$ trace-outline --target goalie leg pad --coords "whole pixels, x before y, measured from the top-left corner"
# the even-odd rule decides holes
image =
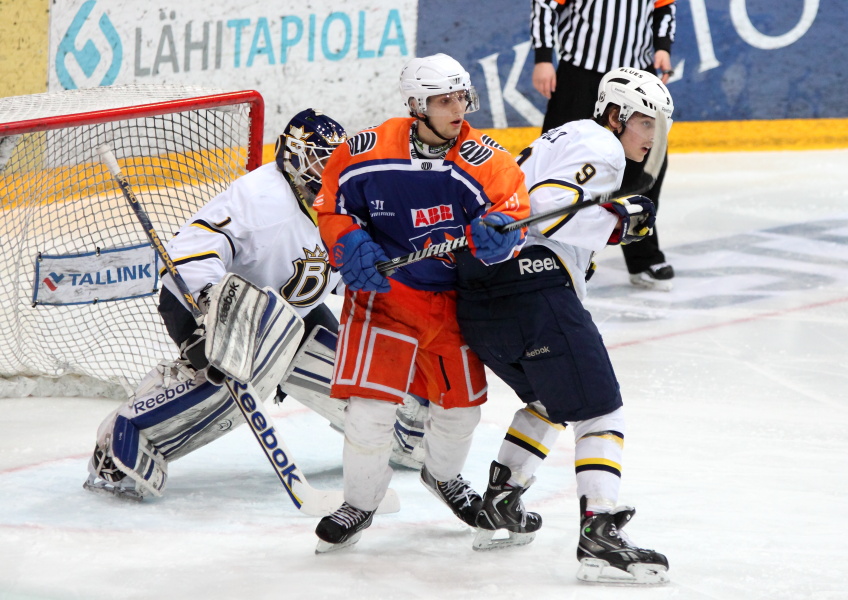
[[[89,464],[89,478],[84,484],[84,488],[97,492],[107,492],[123,498],[139,500],[148,495],[161,496],[167,481],[168,462],[165,458],[134,425],[130,420],[115,411],[101,425],[96,446]]]
[[[255,378],[269,367],[269,359],[284,370],[294,355],[303,334],[303,321],[286,301],[271,288],[261,289],[235,274],[228,273],[220,283],[214,287],[210,297],[209,311],[205,318],[206,330],[206,355],[210,363],[226,375],[240,382],[251,381],[256,388]],[[264,354],[260,347],[268,340],[272,340],[272,348],[266,348]]]
[[[424,430],[424,423],[427,418],[429,410],[429,402],[422,398],[408,394],[404,400],[404,404],[397,408],[395,421],[392,453],[390,461],[393,465],[405,467],[419,471],[423,465],[425,455],[423,446]]]
[[[112,459],[117,467],[132,478],[143,495],[150,494],[160,497],[167,481],[167,462],[164,457],[132,423],[124,417],[118,416],[116,420],[114,430],[110,440]]]
[[[348,401],[330,397],[330,391],[336,351],[337,335],[322,326],[315,326],[289,365],[284,378],[280,386],[285,393],[330,421],[331,425],[340,431],[344,429],[344,413]]]
[[[244,422],[241,412],[232,400],[226,388],[206,381],[204,372],[197,372],[192,369],[185,369],[182,361],[162,362],[147,375],[129,401],[119,409],[118,414],[126,418],[171,462],[213,441]]]

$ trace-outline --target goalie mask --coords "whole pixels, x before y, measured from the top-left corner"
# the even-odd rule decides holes
[[[613,104],[620,107],[619,120],[624,124],[635,111],[654,118],[660,110],[665,114],[670,126],[674,105],[669,91],[659,78],[649,72],[630,68],[619,68],[605,74],[599,86],[598,95],[594,111],[594,118],[602,116],[608,105]]]
[[[399,88],[404,104],[412,117],[421,114],[428,115],[428,98],[453,93],[460,94],[466,103],[466,114],[479,110],[479,98],[475,89],[471,84],[470,75],[459,62],[444,53],[431,56],[410,59],[401,72]]]
[[[321,177],[326,161],[334,149],[347,139],[345,130],[339,123],[320,112],[310,108],[300,112],[291,119],[278,139],[275,148],[275,157],[278,167],[284,172],[288,174],[295,185],[310,191],[313,196],[319,192],[321,185]]]

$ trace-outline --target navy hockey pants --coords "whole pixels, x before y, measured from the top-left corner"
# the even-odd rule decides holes
[[[534,291],[479,300],[458,299],[457,313],[462,333],[466,341],[488,367],[515,391],[524,402],[540,401],[546,409],[551,420],[556,423],[580,421],[605,415],[622,406],[619,386],[601,336],[590,315],[572,290],[564,285]]]

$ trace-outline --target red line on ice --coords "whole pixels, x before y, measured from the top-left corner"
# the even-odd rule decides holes
[[[848,297],[782,310],[769,312],[749,317],[740,318],[722,323],[718,323],[675,332],[618,343],[608,346],[608,350],[612,350],[670,338],[719,328],[734,325],[780,316],[794,312],[798,312],[841,303],[848,301]]]

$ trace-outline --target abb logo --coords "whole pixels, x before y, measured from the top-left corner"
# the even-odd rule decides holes
[[[411,210],[414,227],[421,227],[430,226],[445,221],[454,219],[451,205],[441,205],[422,209],[413,209]]]

